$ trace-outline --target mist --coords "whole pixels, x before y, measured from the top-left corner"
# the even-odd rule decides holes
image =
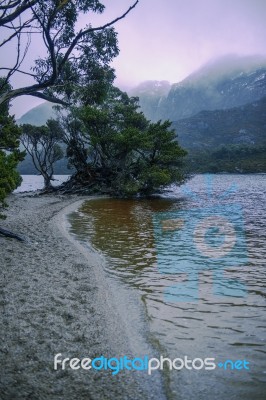
[[[141,0],[136,8],[124,19],[118,22],[115,26],[118,35],[120,54],[114,61],[112,65],[116,71],[116,84],[123,89],[128,89],[146,80],[167,80],[173,83],[179,82],[195,71],[202,65],[212,60],[227,54],[244,55],[266,55],[266,26],[265,22],[266,4],[265,0],[186,0]],[[106,5],[106,10],[103,15],[93,17],[93,24],[106,22],[123,13],[133,2],[128,0],[107,0],[102,2]],[[13,101],[12,112],[18,117],[34,106],[42,102],[28,96]],[[13,84],[18,87],[25,84],[25,77],[19,76],[14,79]],[[32,42],[31,54],[40,53],[38,40]],[[14,49],[10,46],[5,48],[5,56],[9,57]],[[88,23],[90,16],[82,17],[81,24]]]
[[[261,54],[266,55],[266,27],[265,23],[266,7],[266,2],[261,0],[252,1],[248,0],[172,0],[164,1],[142,0],[139,5],[127,19],[119,24],[118,30],[119,34],[120,54],[114,63],[117,73],[117,81],[129,85],[133,85],[147,79],[167,80],[173,83],[181,80],[210,60],[228,54],[244,55]]]

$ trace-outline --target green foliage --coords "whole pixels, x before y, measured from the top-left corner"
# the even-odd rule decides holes
[[[0,104],[0,210],[7,206],[6,198],[12,191],[18,187],[21,182],[21,178],[16,169],[18,162],[22,160],[25,154],[19,151],[19,143],[20,129],[15,123],[14,117],[9,115],[9,107],[8,103]],[[0,78],[0,85],[5,90],[10,87],[4,80],[3,78]],[[0,212],[0,218],[4,216]]]
[[[19,44],[13,46],[17,61],[14,67],[6,69],[7,77],[19,73],[29,74],[37,81],[32,85],[12,90],[5,90],[0,98],[0,102],[24,95],[40,97],[49,101],[65,105],[73,104],[80,101],[84,104],[96,104],[104,99],[106,92],[106,87],[114,78],[114,71],[109,64],[118,54],[117,35],[113,27],[115,22],[125,17],[130,10],[135,7],[137,1],[121,16],[100,26],[92,27],[93,13],[102,14],[106,6],[97,0],[61,1],[47,0],[32,1],[30,8],[26,6],[26,10],[18,8],[14,10],[13,2],[3,5],[4,12],[0,17],[0,27],[5,26],[2,33],[3,39],[3,46],[17,40]],[[46,51],[46,55],[35,60],[29,71],[25,71],[20,67],[26,56],[31,43],[34,44],[35,36],[39,32],[38,39],[42,38],[42,45]],[[4,24],[6,13],[18,12],[15,23],[10,20]],[[20,40],[22,35],[28,38],[28,42]],[[32,48],[36,48],[40,45],[38,41]]]
[[[225,110],[205,111],[186,119],[181,120],[173,123],[181,143],[189,152],[187,160],[187,169],[191,172],[196,172],[200,173],[209,172],[240,172],[247,173],[266,172],[265,136],[266,116],[266,96],[254,102],[243,106]]]
[[[222,145],[215,149],[195,150],[190,150],[187,162],[187,167],[190,172],[194,172],[201,173],[208,172],[219,173],[217,172],[247,173],[266,172],[266,144],[256,145],[251,145],[240,144],[236,145]]]
[[[0,208],[8,206],[5,200],[8,194],[9,194],[19,186],[21,182],[21,178],[19,174],[16,170],[16,167],[18,162],[18,158],[15,152],[7,155],[4,151],[0,150]],[[0,216],[1,218],[1,213]]]
[[[54,167],[55,162],[63,158],[64,154],[59,144],[62,140],[63,133],[58,121],[54,120],[48,120],[45,126],[35,126],[28,124],[22,125],[22,132],[21,141],[29,155],[31,156],[33,163],[35,167],[43,177],[45,186],[46,189],[51,187],[51,180],[53,179]]]
[[[220,146],[239,145],[262,145],[265,141],[266,111],[266,96],[260,99],[240,107],[223,110],[205,111],[188,118],[174,122],[172,126],[176,129],[181,145],[190,150],[205,150],[203,149],[214,150]]]
[[[84,106],[79,109],[74,109],[68,118],[69,122],[67,132],[68,155],[70,155],[70,161],[77,169],[79,173],[90,174],[91,181],[95,181],[101,189],[105,189],[114,195],[125,196],[140,194],[149,194],[173,182],[180,183],[184,178],[180,172],[181,160],[187,153],[177,144],[175,132],[169,128],[172,124],[168,121],[151,124],[139,110],[138,99],[127,95],[116,88],[112,87],[106,100],[99,106]],[[77,160],[83,161],[77,164]]]

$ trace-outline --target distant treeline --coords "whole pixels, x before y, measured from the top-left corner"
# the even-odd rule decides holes
[[[215,173],[222,172],[254,173],[262,172],[266,172],[266,143],[261,145],[247,145],[243,144],[233,145],[224,145],[220,146],[215,149],[194,150],[190,150],[186,162],[186,167],[190,172],[199,173],[211,172]]]

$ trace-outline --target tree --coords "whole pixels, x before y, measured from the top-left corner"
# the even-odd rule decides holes
[[[10,23],[11,23],[19,17],[21,16],[21,14],[37,3],[37,0],[30,0],[32,1],[26,0],[23,1],[19,0],[10,0],[8,1],[1,1],[0,10],[1,10],[0,19],[0,26],[5,26]]]
[[[0,69],[6,72],[6,77],[2,85],[2,91],[0,97],[0,104],[22,95],[28,95],[38,97],[56,103],[66,105],[73,101],[81,100],[85,103],[92,104],[105,95],[105,82],[114,79],[114,70],[109,67],[109,63],[118,53],[116,34],[112,26],[118,21],[124,18],[137,4],[138,0],[122,15],[115,19],[100,26],[94,27],[89,23],[81,29],[75,30],[79,15],[93,13],[103,13],[105,6],[98,0],[46,0],[30,1],[2,0],[0,4],[0,28],[2,28],[2,37],[6,36],[0,44],[0,49],[16,40],[16,59],[13,66],[5,66]],[[45,58],[38,58],[30,70],[23,70],[23,64],[31,44],[35,37],[40,38],[47,54]],[[19,88],[11,89],[5,85],[14,74],[22,74],[32,77],[37,83]]]
[[[81,185],[97,186],[101,191],[105,190],[112,194],[120,196],[128,196],[138,194],[149,194],[173,182],[179,183],[185,180],[180,168],[182,159],[186,153],[178,144],[174,130],[170,130],[171,123],[169,121],[152,123],[146,119],[143,113],[138,111],[138,98],[131,98],[125,93],[116,88],[112,88],[106,100],[100,106],[84,106],[78,109],[74,109],[68,119],[68,126],[63,126],[67,131],[68,154],[72,163],[77,168],[77,174],[72,178],[72,182],[78,179]],[[83,160],[77,164],[76,160]],[[84,155],[80,159],[80,154]]]
[[[79,117],[80,112],[80,108],[71,107],[70,112],[66,114],[63,109],[59,109],[58,117],[61,128],[63,132],[63,141],[66,145],[66,155],[68,159],[68,163],[69,167],[74,167],[75,171],[80,171],[84,174],[85,170],[88,169],[88,142],[83,134],[83,124]]]
[[[0,210],[7,206],[6,201],[7,195],[17,188],[21,182],[21,178],[16,169],[17,163],[24,158],[24,153],[19,151],[19,143],[20,129],[15,123],[14,117],[9,115],[9,103],[0,104]],[[5,82],[4,90],[10,90],[10,86]],[[0,84],[3,84],[4,79],[0,78]],[[0,212],[0,217],[4,217],[3,216]]]
[[[22,131],[21,142],[31,157],[35,167],[44,179],[44,189],[48,190],[52,188],[51,181],[53,178],[55,161],[56,162],[64,157],[64,153],[59,144],[62,140],[62,131],[58,122],[54,120],[48,120],[45,126],[35,126],[28,124],[22,125]]]

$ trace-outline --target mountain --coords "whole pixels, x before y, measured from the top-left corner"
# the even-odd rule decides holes
[[[262,57],[240,57],[231,55],[209,62],[181,82],[172,85],[167,81],[147,81],[128,91],[129,96],[139,96],[142,111],[151,121],[170,119],[178,135],[179,144],[189,150],[187,166],[190,171],[197,172],[217,172],[221,171],[234,172],[266,172],[266,59]],[[42,124],[53,115],[53,105],[44,103],[25,114],[18,122],[23,123]],[[19,166],[30,170],[30,163]],[[62,166],[62,170],[66,171],[66,161]],[[65,173],[60,171],[61,165],[57,173]]]
[[[209,62],[180,82],[171,85],[168,81],[147,81],[143,82],[133,89],[128,90],[128,95],[139,97],[141,109],[147,118],[153,121],[169,119],[174,121],[191,116],[199,112],[204,110],[227,109],[240,106],[258,100],[266,95],[266,58],[261,56],[249,56],[243,57],[232,55],[228,55]],[[28,123],[35,125],[41,125],[46,123],[47,119],[55,117],[54,104],[45,102],[29,111],[25,114],[17,121],[19,124]]]
[[[151,119],[152,121],[169,119],[173,121],[192,116],[203,110],[214,110],[219,109],[223,110],[244,105],[260,99],[266,95],[266,58],[254,56],[242,57],[230,55],[210,62],[205,65],[182,81],[173,85],[162,93],[154,90],[154,83],[145,82],[130,92],[139,97],[141,108],[147,118]],[[146,86],[145,92],[141,89]]]
[[[30,124],[39,126],[44,125],[45,125],[46,121],[51,118],[55,118],[56,116],[55,110],[52,108],[56,105],[48,102],[45,102],[33,108],[26,113],[19,119],[17,121],[18,124]]]
[[[266,97],[256,101],[242,106],[224,110],[206,111],[202,111],[192,117],[173,122],[172,126],[175,130],[178,136],[178,140],[181,145],[188,149],[206,149],[215,148],[222,145],[234,145],[238,144],[253,145],[257,145],[266,144]]]
[[[241,172],[245,173],[262,172],[266,173],[266,96],[264,98],[246,105],[225,110],[203,111],[191,117],[174,122],[173,127],[177,132],[179,144],[188,150],[188,156],[186,162],[187,171],[200,173],[205,172]]]
[[[154,81],[145,81],[140,84],[135,88],[128,91],[129,96],[135,96],[139,97],[139,101],[141,109],[148,118],[151,118],[151,116],[155,115],[159,107],[161,102],[166,98],[171,88],[170,82],[166,81],[158,81],[152,80]]]

